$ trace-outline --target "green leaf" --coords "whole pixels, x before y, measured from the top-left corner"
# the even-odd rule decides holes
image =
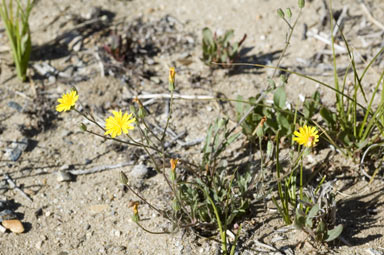
[[[212,32],[209,28],[205,27],[202,32],[203,34],[203,45],[204,43],[210,45],[212,48],[214,45],[213,35]]]
[[[277,115],[277,121],[279,124],[280,128],[284,128],[282,129],[287,132],[288,131],[291,129],[291,125],[288,120],[284,115],[280,113],[280,114]],[[285,135],[287,134],[282,134]]]
[[[274,105],[277,107],[281,109],[283,109],[285,108],[286,100],[286,96],[285,89],[282,87],[278,87],[280,88],[277,88],[274,94],[274,99],[273,97]]]
[[[299,229],[303,229],[303,228],[305,225],[305,216],[301,209],[298,206],[296,209],[295,219],[295,223],[294,221],[295,227],[297,227]]]
[[[333,114],[328,108],[324,107],[322,107],[320,111],[320,114],[325,121],[327,122],[328,126],[332,127],[336,124],[334,112]]]
[[[30,36],[27,32],[27,34],[23,35],[21,39],[21,55],[23,56],[26,52],[27,50],[30,46]]]
[[[230,43],[228,42],[233,38],[234,34],[234,30],[233,29],[226,31],[226,32],[224,36],[223,41],[224,46],[228,46],[226,45]]]
[[[266,154],[267,158],[270,158],[268,159],[272,158],[273,153],[274,149],[274,145],[272,141],[269,140],[267,144],[267,152]]]
[[[332,229],[333,230],[328,230],[326,236],[325,242],[329,242],[333,240],[334,240],[339,237],[343,230],[343,227],[340,223],[339,225]]]

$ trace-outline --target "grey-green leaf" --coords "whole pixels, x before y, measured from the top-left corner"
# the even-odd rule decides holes
[[[339,237],[343,230],[343,227],[340,223],[339,225],[332,229],[333,230],[328,230],[327,233],[327,239],[326,237],[325,242],[329,242],[333,240],[334,240]]]
[[[317,204],[315,204],[311,209],[308,214],[306,218],[306,225],[312,228],[313,225],[313,221],[312,221],[314,217],[315,217],[319,210],[319,205]]]

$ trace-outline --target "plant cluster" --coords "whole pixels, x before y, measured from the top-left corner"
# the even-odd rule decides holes
[[[254,186],[255,174],[239,164],[234,164],[226,159],[226,153],[239,137],[246,137],[248,144],[258,146],[261,164],[259,171],[264,173],[266,169],[273,171],[275,178],[269,192],[280,216],[286,225],[293,224],[299,229],[307,233],[311,240],[321,243],[334,241],[342,234],[343,226],[337,220],[337,202],[335,198],[332,181],[326,181],[326,176],[317,176],[320,181],[312,184],[304,177],[305,159],[321,141],[333,145],[346,156],[350,156],[374,144],[383,133],[384,120],[382,116],[384,101],[384,93],[378,94],[382,86],[383,72],[378,80],[373,93],[368,100],[362,85],[363,78],[375,59],[383,52],[384,47],[359,75],[351,52],[349,48],[350,68],[353,72],[354,84],[352,97],[346,93],[346,71],[341,87],[336,69],[336,56],[333,48],[334,68],[334,85],[330,85],[311,77],[279,67],[281,59],[274,68],[313,81],[335,91],[336,104],[334,110],[323,105],[318,91],[299,105],[293,106],[287,102],[286,90],[288,85],[288,78],[281,75],[281,82],[277,87],[272,78],[271,85],[266,91],[248,99],[239,98],[230,100],[236,102],[237,127],[230,128],[228,117],[218,118],[209,126],[199,162],[192,162],[187,159],[177,158],[167,150],[166,132],[172,120],[172,110],[176,71],[173,67],[169,71],[169,85],[171,110],[162,132],[158,134],[150,128],[149,114],[138,99],[134,99],[135,105],[130,106],[130,112],[115,111],[105,120],[105,126],[98,124],[92,114],[78,111],[75,106],[79,96],[75,89],[62,96],[56,109],[60,112],[74,110],[95,125],[102,133],[94,131],[82,123],[82,130],[91,134],[125,144],[142,148],[151,160],[155,170],[162,175],[172,194],[172,198],[167,208],[158,208],[155,201],[149,201],[130,185],[130,179],[121,171],[121,180],[139,199],[172,223],[172,228],[161,232],[149,230],[140,222],[139,203],[133,203],[133,220],[144,230],[150,233],[171,233],[181,228],[190,229],[204,236],[219,235],[222,254],[234,254],[241,231],[241,219],[252,207],[252,193],[259,192]],[[209,64],[213,62],[230,65],[236,58],[240,46],[245,38],[233,45],[230,42],[234,32],[229,30],[222,36],[218,36],[206,27],[203,31],[203,61]],[[300,13],[295,21],[291,24],[292,12],[289,8],[284,12],[279,9],[278,14],[287,24],[289,29],[284,55],[305,2],[299,0]],[[290,152],[283,165],[280,155],[282,147],[288,148]],[[235,240],[229,242],[227,234],[232,229],[235,233]],[[380,100],[379,105],[373,108],[373,101],[378,96]],[[364,97],[364,105],[358,102],[358,96]],[[265,99],[268,94],[273,98],[272,102]],[[235,131],[241,125],[242,132]],[[121,52],[117,45],[115,53]],[[166,167],[166,162],[170,162],[170,167]],[[345,44],[349,46],[342,34]]]
[[[202,40],[202,50],[203,54],[202,57],[202,61],[209,66],[213,67],[212,63],[216,63],[223,67],[231,67],[231,64],[235,61],[238,56],[240,47],[246,38],[246,33],[243,37],[239,42],[230,43],[234,36],[234,30],[230,30],[226,31],[223,35],[217,35],[217,33],[213,33],[208,27],[205,27],[202,32],[203,37]]]
[[[21,81],[25,81],[27,76],[26,76],[28,64],[30,57],[32,47],[31,44],[31,35],[29,25],[29,16],[33,6],[33,1],[27,0],[26,5],[27,6],[23,6],[20,0],[15,0],[16,4],[15,5],[13,0],[9,0],[7,5],[6,0],[2,0],[2,2],[0,5],[0,15],[5,27],[11,48],[12,56],[16,66],[17,76]]]

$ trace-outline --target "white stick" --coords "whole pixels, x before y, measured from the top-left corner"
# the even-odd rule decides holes
[[[378,27],[383,30],[384,30],[384,25],[375,19],[369,11],[363,0],[361,0],[360,4],[363,10],[366,14],[367,15],[369,20]]]
[[[173,98],[176,99],[196,100],[211,100],[216,98],[216,97],[208,95],[189,95],[173,94]],[[135,98],[142,99],[169,99],[171,98],[171,94],[144,94],[146,95],[141,95],[129,97],[131,99]]]
[[[332,44],[331,40],[312,31],[308,31],[308,36],[310,36],[316,39],[325,43],[326,44],[331,46]],[[342,46],[335,43],[334,44],[335,49],[341,52],[342,53],[347,53],[347,49]]]
[[[99,172],[112,169],[126,166],[135,164],[134,163],[134,161],[127,161],[129,162],[125,162],[113,165],[107,165],[97,166],[91,169],[81,170],[75,170],[67,171],[73,175],[91,174],[92,173]]]

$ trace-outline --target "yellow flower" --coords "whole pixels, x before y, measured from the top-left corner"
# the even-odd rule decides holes
[[[313,147],[319,141],[319,137],[318,132],[316,129],[316,127],[308,127],[307,125],[303,125],[305,126],[299,128],[299,131],[295,131],[294,134],[295,137],[292,139],[301,145],[303,145],[306,147]]]
[[[121,135],[122,133],[127,134],[129,129],[130,130],[134,129],[133,125],[130,124],[134,122],[136,122],[135,118],[130,118],[132,117],[132,113],[128,115],[127,113],[122,114],[122,113],[121,109],[119,112],[115,111],[112,112],[114,116],[111,116],[106,119],[106,130],[105,135],[106,135],[110,134],[113,139],[117,136]]]
[[[76,101],[77,101],[79,96],[75,90],[72,90],[72,91],[66,94],[63,94],[62,98],[60,98],[57,100],[60,104],[56,106],[56,111],[60,112],[64,111],[68,111],[72,109],[71,108],[75,106]]]

